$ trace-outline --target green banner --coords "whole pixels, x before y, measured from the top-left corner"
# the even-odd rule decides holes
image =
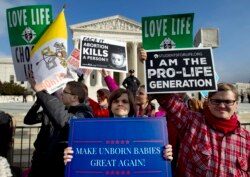
[[[33,6],[24,6],[7,9],[6,12],[7,23],[10,43],[12,55],[16,76],[17,81],[26,81],[29,74],[32,70],[32,65],[30,62],[30,56],[31,50],[51,23],[53,18],[52,15],[52,9],[51,5],[35,5]]]
[[[142,32],[143,48],[147,50],[154,49],[161,49],[180,48],[184,48],[193,47],[193,23],[194,15],[195,14],[191,13],[189,14],[185,14],[167,15],[159,16],[143,17],[142,20]]]
[[[52,9],[51,5],[37,5],[35,6],[24,6],[7,9],[6,13],[8,30],[9,34],[10,44],[12,46],[23,45],[32,44],[36,44],[36,43],[52,21]]]

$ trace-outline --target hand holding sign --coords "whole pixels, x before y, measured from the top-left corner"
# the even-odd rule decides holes
[[[29,83],[30,83],[32,89],[36,92],[42,91],[43,89],[43,88],[38,86],[36,82],[32,71],[29,71],[28,75],[28,79],[27,77]]]
[[[146,60],[147,56],[147,53],[145,49],[143,48],[141,48],[139,52],[140,52],[138,60],[139,59],[142,63]]]
[[[66,147],[68,148],[64,149],[64,154],[63,159],[64,157],[64,162],[65,166],[69,161],[70,163],[73,158],[73,156],[74,150],[73,152],[72,147]]]
[[[173,152],[172,145],[169,144],[165,146],[163,152],[163,157],[167,160],[173,160]]]

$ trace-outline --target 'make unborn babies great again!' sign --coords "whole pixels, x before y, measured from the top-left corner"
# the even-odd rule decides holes
[[[149,177],[162,177],[171,176],[170,162],[163,159],[162,155],[163,147],[164,145],[168,144],[165,118],[161,118],[157,119],[153,118],[109,118],[105,119],[75,119],[71,121],[69,142],[69,146],[72,146],[74,151],[74,157],[72,162],[68,163],[67,166],[66,176],[75,177],[81,176],[91,177],[116,175],[121,176],[123,175],[133,177],[144,177],[145,175]]]

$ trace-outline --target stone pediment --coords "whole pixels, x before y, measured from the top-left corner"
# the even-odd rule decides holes
[[[71,25],[70,28],[72,31],[77,30],[87,30],[102,31],[106,31],[133,32],[141,32],[141,25],[140,23],[122,16],[118,15],[114,16],[99,19],[82,23]]]

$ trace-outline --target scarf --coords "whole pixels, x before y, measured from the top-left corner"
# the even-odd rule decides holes
[[[205,117],[206,120],[209,125],[216,130],[225,134],[232,132],[238,127],[240,126],[240,124],[235,113],[232,115],[230,119],[217,118],[211,114],[210,110],[207,107],[204,111]]]

